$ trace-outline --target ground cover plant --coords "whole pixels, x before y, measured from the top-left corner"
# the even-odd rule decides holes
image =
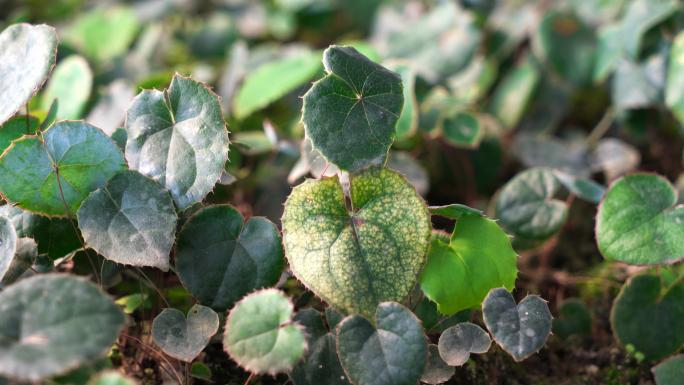
[[[357,385],[434,384],[678,384],[684,372],[684,211],[682,207],[684,128],[684,8],[674,0],[574,1],[352,1],[272,0],[179,1],[145,0],[115,2],[9,1],[0,10],[0,384],[353,384]]]

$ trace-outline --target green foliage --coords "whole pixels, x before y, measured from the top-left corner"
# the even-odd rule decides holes
[[[397,123],[396,132],[396,140],[400,141],[412,137],[416,132],[418,127],[419,107],[415,92],[416,73],[409,61],[401,60],[394,60],[384,64],[388,69],[395,72],[401,76],[402,81],[404,88],[404,107]]]
[[[611,314],[611,323],[615,336],[622,345],[632,344],[637,352],[641,352],[647,360],[657,360],[665,358],[679,351],[684,344],[684,324],[680,321],[684,316],[684,283],[680,280],[664,289],[660,277],[656,275],[646,274],[640,274],[629,279],[614,302]]]
[[[353,172],[371,165],[385,165],[389,148],[392,144],[396,135],[396,127],[404,106],[403,84],[400,76],[373,62],[351,47],[332,46],[324,52],[323,62],[328,75],[316,83],[304,97],[303,115],[302,120],[306,130],[306,136],[311,139],[314,147],[329,161],[344,171]]]
[[[420,381],[429,384],[440,384],[449,380],[455,374],[455,368],[447,364],[440,355],[439,350],[437,345],[431,344],[428,347],[428,362]]]
[[[38,246],[37,250],[38,254],[46,254],[53,259],[58,259],[80,248],[79,236],[75,231],[68,218],[51,218],[29,212],[16,207],[10,209],[8,216],[12,221],[19,238],[27,237],[34,239]]]
[[[217,314],[211,309],[207,307],[199,305],[195,305],[190,310],[186,319],[182,312],[176,309],[164,309],[154,320],[152,327],[152,333],[155,343],[167,354],[175,358],[186,362],[190,362],[199,355],[209,342],[210,337],[214,335],[218,331],[219,325],[219,319]]]
[[[119,148],[123,151],[125,150],[127,139],[127,133],[125,128],[119,128],[113,132],[111,135],[112,140],[116,143]]]
[[[669,60],[668,75],[668,79],[665,91],[665,102],[667,106],[680,123],[684,121],[684,59],[684,32],[680,32],[674,40]]]
[[[90,362],[106,354],[125,322],[124,312],[109,299],[107,295],[85,280],[62,274],[46,274],[25,279],[3,290],[0,295],[0,339],[2,346],[0,350],[0,374],[28,381],[37,381],[43,378],[65,373],[80,364]]]
[[[274,289],[267,289],[252,293],[236,304],[230,313],[226,323],[224,341],[224,348],[231,358],[246,370],[257,374],[266,373],[273,375],[290,369],[300,361],[306,352],[308,346],[302,325],[293,322],[292,318],[294,307],[290,299],[281,292]]]
[[[3,278],[7,272],[9,270],[13,260],[17,245],[17,235],[11,221],[6,216],[0,216],[0,280],[4,280]]]
[[[477,148],[482,140],[484,132],[475,116],[468,113],[459,113],[452,117],[446,117],[443,122],[443,131],[444,137],[447,143],[455,147],[466,148]]]
[[[338,339],[338,353],[343,367],[351,382],[358,385],[412,385],[418,382],[423,374],[427,361],[427,342],[419,321],[410,311],[398,303],[390,302],[383,302],[378,305],[374,324],[360,315],[351,315],[339,324],[337,331]],[[377,357],[384,357],[378,361]]]
[[[44,92],[41,97],[41,108],[49,109],[56,98],[59,99],[56,116],[57,120],[69,119],[74,120],[82,118],[85,106],[90,97],[92,88],[93,78],[93,74],[87,62],[83,57],[76,55],[72,55],[61,61],[56,67]]]
[[[529,295],[517,305],[511,293],[503,288],[492,289],[483,302],[483,314],[485,323],[493,336],[494,340],[517,361],[520,361],[542,348],[551,332],[552,316],[545,301],[540,296]]]
[[[254,290],[274,286],[279,280],[284,262],[284,252],[280,235],[275,225],[265,218],[251,218],[246,223],[244,218],[234,207],[227,205],[216,205],[201,210],[190,218],[179,233],[175,251],[177,272],[187,290],[202,303],[217,311],[225,311],[231,309],[235,303]]]
[[[518,271],[516,266],[517,256],[511,245],[510,239],[495,222],[480,215],[471,213],[460,217],[448,244],[438,240],[432,240],[427,262],[420,280],[421,286],[427,297],[437,303],[439,311],[443,314],[451,315],[466,309],[478,309],[491,289],[502,286],[509,290],[514,289]]]
[[[190,371],[190,375],[193,377],[201,379],[207,381],[211,380],[211,372],[209,368],[204,364],[199,362],[194,362],[191,367]]]
[[[337,354],[337,344],[335,336],[336,323],[344,318],[329,307],[326,310],[330,332],[326,328],[319,312],[313,308],[299,311],[293,320],[303,326],[307,335],[308,351],[301,362],[287,374],[295,385],[338,384],[349,384]]]
[[[46,25],[33,26],[29,24],[22,23],[10,26],[0,33],[0,89],[4,91],[0,93],[0,124],[3,124],[34,96],[47,78],[55,64],[58,40],[54,28]]]
[[[18,207],[36,213],[51,216],[67,216],[64,200],[70,214],[74,214],[88,194],[104,185],[109,178],[125,169],[126,165],[123,155],[111,139],[95,127],[83,122],[64,121],[54,125],[43,134],[42,140],[35,136],[25,137],[14,142],[5,152],[0,159],[0,189],[5,199],[10,202],[17,202]],[[57,172],[60,178],[58,183]]]
[[[55,98],[52,103],[45,118],[41,124],[40,122],[40,131],[43,132],[47,130],[57,119],[57,114],[59,107],[59,102],[57,98]]]
[[[596,221],[596,236],[599,249],[605,258],[632,264],[645,265],[671,264],[684,258],[684,228],[681,224],[684,214],[684,209],[680,207],[673,207],[677,201],[677,192],[665,178],[652,174],[631,174],[614,182],[600,204]]]
[[[491,339],[489,335],[477,325],[469,323],[460,323],[448,329],[440,336],[438,348],[439,353],[442,358],[448,365],[455,366],[460,366],[467,362],[471,353],[481,354],[487,352],[491,344]]]
[[[684,355],[678,355],[664,361],[652,369],[652,371],[658,385],[675,385],[680,382],[684,374]]]
[[[418,278],[425,261],[431,227],[429,221],[429,214],[422,199],[402,175],[383,167],[374,166],[360,171],[350,176],[351,213],[347,212],[343,191],[337,177],[308,180],[294,189],[286,204],[283,219],[283,238],[290,267],[297,278],[319,296],[345,315],[358,314],[373,320],[378,303],[389,301],[402,302],[407,299]]]
[[[458,204],[451,204],[453,205],[441,206],[433,206],[427,207],[430,213],[454,219],[459,219],[463,215],[468,214],[483,215],[481,211],[474,209],[464,205]]]
[[[564,340],[574,334],[581,334],[590,335],[592,332],[592,321],[591,314],[587,308],[580,302],[571,300],[572,301],[565,301],[560,308],[560,312],[561,318],[553,320],[552,325],[553,334]]]
[[[151,90],[143,90],[133,101],[127,111],[126,126],[128,137],[126,148],[126,156],[131,168],[135,169],[157,181],[160,185],[169,190],[178,209],[182,210],[201,200],[212,188],[221,175],[228,153],[228,139],[226,127],[216,95],[205,84],[175,74],[169,89],[163,91]]]
[[[35,133],[39,128],[40,123],[38,119],[32,116],[28,117],[29,122],[27,126],[27,118],[24,114],[24,116],[15,116],[0,126],[0,153],[5,151],[10,146],[11,142],[25,135],[29,135]]]
[[[84,14],[76,20],[71,28],[67,33],[66,40],[84,55],[97,62],[105,62],[126,52],[134,38],[140,26],[134,10],[128,7],[117,6],[115,7],[94,9]]]
[[[88,381],[87,385],[135,385],[136,381],[115,371],[105,371]]]
[[[254,72],[247,76],[234,101],[233,109],[235,117],[241,120],[279,99],[284,95],[310,81],[314,80],[321,68],[320,53],[308,51],[291,58],[285,58],[268,63],[260,67]]]
[[[603,186],[589,179],[574,176],[558,170],[554,170],[553,172],[561,184],[570,192],[579,198],[594,204],[599,205],[601,201],[602,197],[606,190]]]
[[[528,59],[515,66],[502,80],[495,90],[487,107],[487,111],[494,115],[506,129],[512,129],[518,124],[524,112],[538,85],[540,76],[539,72],[533,63]]]
[[[449,328],[463,322],[467,322],[471,319],[473,312],[472,310],[464,310],[450,317],[445,316],[440,313],[437,308],[437,304],[427,298],[422,298],[418,305],[414,307],[413,312],[420,320],[423,327],[426,333],[438,333],[443,332]]]
[[[16,249],[10,264],[4,275],[0,275],[0,288],[6,287],[11,284],[21,279],[29,277],[39,273],[45,273],[54,271],[55,269],[53,261],[44,255],[38,255],[36,243],[30,238],[19,238],[16,243]]]
[[[548,238],[558,231],[565,222],[567,215],[567,207],[564,202],[552,199],[559,186],[559,182],[551,170],[543,168],[534,168],[520,173],[505,185],[496,203],[496,214],[504,227],[515,235],[530,239],[544,239]]]

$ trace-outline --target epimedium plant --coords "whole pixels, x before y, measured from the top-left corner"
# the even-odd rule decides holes
[[[218,96],[202,82],[175,74],[167,90],[142,90],[125,112],[125,125],[110,136],[85,121],[57,120],[58,101],[47,101],[51,108],[44,120],[12,115],[28,102],[49,76],[56,59],[57,37],[52,27],[17,24],[0,33],[0,88],[12,90],[0,97],[0,192],[6,204],[0,208],[0,375],[18,381],[37,381],[65,374],[80,365],[95,363],[123,338],[133,339],[148,353],[185,362],[185,372],[223,325],[222,346],[230,358],[252,375],[286,373],[295,385],[328,384],[384,385],[446,382],[474,354],[486,353],[494,342],[519,362],[543,348],[553,328],[587,333],[587,315],[569,305],[555,324],[544,298],[530,294],[517,304],[512,293],[519,273],[512,241],[544,242],[557,235],[567,220],[569,203],[555,198],[561,185],[575,196],[597,205],[596,234],[598,248],[606,259],[637,265],[663,266],[684,258],[682,214],[674,187],[659,175],[636,173],[619,178],[606,188],[588,179],[540,166],[518,174],[501,189],[494,205],[494,220],[465,205],[429,206],[406,176],[386,166],[392,144],[415,129],[414,69],[402,60],[384,68],[351,46],[331,46],[321,56],[326,75],[303,96],[302,124],[311,147],[325,162],[325,169],[291,190],[282,219],[282,234],[268,218],[246,216],[231,205],[204,205],[203,200],[216,184],[232,180],[225,170],[230,141]],[[617,339],[649,360],[661,360],[678,352],[684,344],[683,316],[684,284],[680,277],[669,283],[648,272],[629,279],[614,302],[611,320]],[[167,305],[148,328],[156,347],[123,331],[131,325],[126,311],[106,294],[111,277],[125,270],[140,277],[144,266],[172,272],[197,302],[186,314]],[[471,149],[485,135],[479,120],[467,112],[443,110],[444,101],[435,96],[434,111],[446,142]],[[324,317],[316,309],[295,310],[294,300],[276,288],[286,265],[297,280],[328,305]],[[550,15],[540,25],[540,43],[558,72],[582,85],[591,75],[584,67],[568,72],[549,28],[559,15]],[[399,52],[397,56],[425,62],[425,77],[437,79],[452,68],[462,68],[472,46],[459,55],[441,59],[437,69],[428,70],[429,52]],[[85,251],[98,286],[86,278],[55,272],[79,250]],[[524,61],[504,83],[533,89],[538,79],[526,77],[533,65]],[[679,356],[654,367],[656,378],[674,377]],[[433,228],[432,215],[457,221],[452,234]],[[511,128],[520,118],[521,110],[500,119]],[[95,265],[89,250],[105,258],[101,269]],[[582,45],[587,31],[580,29],[572,44]],[[483,326],[472,322],[473,310],[482,312]],[[453,9],[431,15],[435,22]],[[319,64],[307,60],[306,74]],[[457,20],[471,31],[472,20]],[[239,145],[254,149],[248,140]],[[331,166],[340,172],[325,174]],[[492,112],[498,108],[495,94]]]

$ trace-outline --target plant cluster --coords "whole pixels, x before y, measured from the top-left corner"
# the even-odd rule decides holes
[[[666,178],[655,173],[632,172],[640,163],[633,147],[616,138],[601,139],[616,118],[633,125],[658,102],[671,119],[684,119],[683,73],[684,31],[668,41],[668,32],[678,27],[678,2],[636,0],[622,7],[599,6],[602,25],[597,35],[580,10],[501,5],[497,12],[511,12],[505,25],[491,9],[466,10],[453,1],[440,2],[417,19],[384,35],[387,60],[381,63],[373,47],[353,42],[271,61],[248,75],[234,96],[229,117],[238,124],[305,83],[323,66],[324,74],[304,93],[299,124],[306,138],[300,148],[278,138],[270,121],[264,121],[264,130],[229,133],[220,99],[205,82],[176,74],[160,81],[169,87],[144,89],[125,106],[111,101],[100,108],[122,115],[123,127],[98,127],[96,116],[80,121],[94,80],[87,60],[75,54],[57,62],[59,41],[54,27],[14,23],[0,33],[0,219],[0,383],[54,381],[85,365],[91,368],[104,356],[121,358],[125,340],[159,363],[174,382],[189,384],[189,377],[218,380],[198,358],[214,337],[234,363],[253,375],[285,373],[295,385],[339,384],[386,385],[440,384],[450,380],[458,367],[497,346],[519,362],[542,350],[552,332],[561,338],[591,333],[591,316],[582,302],[566,300],[555,320],[544,297],[531,293],[518,302],[513,294],[520,273],[518,252],[542,249],[542,266],[570,217],[574,197],[596,206],[595,243],[604,259],[628,265],[657,267],[629,277],[613,303],[610,320],[616,340],[639,362],[664,361],[652,369],[659,385],[681,382],[684,339],[684,273],[669,267],[684,259],[684,208],[678,205],[678,191]],[[465,176],[463,204],[427,205],[421,167],[407,153],[391,150],[394,145],[409,151],[420,140],[438,143],[445,152],[471,150],[485,164],[506,139],[526,167],[498,190],[486,211],[469,189],[493,178],[473,179],[470,160],[459,161],[458,175]],[[289,192],[279,224],[241,207],[211,200],[217,185],[230,186],[247,177],[231,163],[268,152],[267,167],[288,151],[300,157],[288,176],[292,184],[311,174]],[[576,139],[548,138],[559,123],[549,110],[568,101],[571,91],[585,89],[610,80],[612,103],[594,131],[577,148]],[[127,49],[138,27],[122,28],[126,43],[90,41],[86,31],[126,24],[127,12],[123,7],[112,15],[94,14],[80,22],[66,39],[90,60],[105,62]],[[165,306],[149,324],[144,316],[150,297],[167,298],[145,272],[173,277],[194,300],[192,306]],[[505,61],[524,37],[515,21],[539,15],[531,36],[532,52],[522,51],[497,82],[497,60]],[[286,290],[284,281],[298,283],[326,305],[302,308]],[[136,383],[134,379],[98,367],[92,383]],[[490,28],[502,34],[489,36],[487,54],[480,51],[484,24],[473,16],[489,14]],[[113,298],[123,277],[133,277],[141,292]],[[32,99],[46,83],[39,113],[30,114]],[[89,269],[87,278],[71,273],[76,262]],[[601,171],[608,188],[591,178],[592,171]],[[129,314],[142,310],[141,326]],[[396,6],[387,6],[384,16],[398,12]]]

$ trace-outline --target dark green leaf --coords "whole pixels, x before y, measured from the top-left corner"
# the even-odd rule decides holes
[[[676,385],[681,382],[682,378],[684,378],[684,353],[670,358],[653,367],[652,372],[656,380],[657,385]]]
[[[438,346],[440,355],[447,364],[453,366],[460,366],[467,362],[471,353],[481,354],[485,353],[489,350],[491,343],[491,339],[488,333],[478,326],[474,324],[465,322],[454,326],[444,331],[440,337]]]
[[[226,127],[216,95],[205,85],[192,79],[175,75],[169,88],[163,92],[155,90],[145,90],[135,97],[127,112],[126,123],[128,138],[126,146],[126,155],[131,167],[152,178],[169,190],[178,209],[182,210],[201,200],[212,188],[221,175],[228,153],[228,139]]]
[[[467,214],[474,214],[478,215],[483,216],[482,212],[464,205],[458,204],[453,204],[445,206],[429,206],[428,209],[431,214],[439,215],[445,217],[455,219],[459,219],[462,215]]]
[[[228,205],[218,205],[204,208],[188,220],[179,233],[175,252],[177,273],[187,290],[203,304],[217,311],[225,311],[231,309],[235,303],[254,290],[273,286],[278,282],[284,263],[284,252],[280,235],[275,225],[265,218],[253,217],[245,223],[244,218],[236,209]]]
[[[684,258],[684,227],[681,222],[684,218],[684,207],[674,207],[677,201],[677,190],[664,178],[654,174],[630,174],[613,183],[599,206],[596,222],[596,237],[599,249],[605,258],[633,264],[646,265],[671,264]]]
[[[345,317],[343,314],[336,310],[332,307],[327,307],[325,311],[326,315],[326,317],[330,330],[333,332],[336,327]]]
[[[655,275],[643,274],[632,277],[628,280],[615,300],[611,314],[611,323],[615,336],[623,346],[630,344],[648,360],[658,360],[663,359],[679,351],[684,344],[684,325],[681,321],[684,317],[684,284],[681,280],[671,286],[666,290],[662,290],[660,278]]]
[[[43,132],[45,131],[56,121],[59,104],[58,98],[55,98],[52,103],[44,120],[40,125],[40,131]]]
[[[308,180],[294,189],[286,204],[283,220],[283,239],[292,272],[311,290],[344,314],[359,314],[373,320],[378,303],[390,300],[404,302],[408,297],[418,278],[424,264],[431,230],[429,215],[422,199],[402,175],[386,168],[370,167],[350,176],[350,192],[353,209],[351,215],[347,212],[343,190],[337,177]]]
[[[0,124],[4,123],[32,98],[43,85],[55,63],[58,41],[55,29],[47,25],[34,26],[24,23],[8,26],[0,35],[0,89],[4,91],[0,93]]]
[[[188,313],[187,319],[180,310],[169,308],[163,310],[154,320],[152,327],[152,333],[155,343],[167,354],[175,358],[183,361],[190,362],[199,355],[209,342],[209,339],[218,331],[219,323],[218,315],[210,308],[199,305],[194,305]]]
[[[53,259],[58,259],[82,247],[79,238],[68,218],[51,218],[29,212],[21,209],[17,207],[13,207],[9,212],[9,216],[17,232],[18,237],[24,237],[33,238],[38,245],[38,254],[47,254]]]
[[[303,120],[307,137],[311,139],[314,147],[329,161],[342,170],[352,172],[371,165],[385,165],[389,148],[392,144],[396,135],[396,128],[404,103],[403,87],[401,77],[367,58],[351,47],[332,46],[324,52],[323,61],[328,75],[316,83],[304,97]]]
[[[105,355],[109,350],[126,320],[125,316],[121,309],[111,301],[107,295],[87,280],[62,274],[46,274],[27,278],[9,287],[0,293],[0,347],[0,374],[34,382],[49,377],[65,373],[82,363],[87,363]]]
[[[127,133],[125,128],[117,128],[111,136],[112,139],[123,152],[125,149],[126,144],[127,140]]]
[[[438,304],[438,309],[442,314],[451,315],[466,309],[478,309],[491,289],[503,287],[513,291],[517,274],[517,256],[511,245],[510,237],[492,220],[483,217],[478,213],[470,213],[460,217],[457,222],[449,244],[436,240],[432,241],[427,263],[420,278],[421,287],[427,297]]]
[[[375,322],[376,327],[364,317],[357,315],[348,316],[338,327],[338,352],[342,365],[350,380],[357,385],[415,385],[423,375],[426,364],[428,352],[426,339],[419,321],[410,311],[398,303],[390,302],[383,302],[378,305]]]
[[[106,258],[119,263],[137,266],[154,266],[166,271],[169,266],[169,253],[173,245],[177,218],[169,193],[153,180],[134,170],[127,170],[115,176],[107,182],[106,187],[92,193],[83,203],[77,214],[81,231],[88,245]]]
[[[552,316],[545,301],[540,296],[529,295],[517,305],[511,293],[504,288],[492,289],[483,303],[483,314],[485,323],[494,338],[501,347],[514,357],[515,361],[520,361],[542,348],[551,332]]]
[[[440,313],[437,308],[437,304],[427,298],[423,298],[414,309],[413,312],[421,321],[421,323],[426,333],[440,333],[457,324],[470,321],[472,316],[473,310],[464,310],[450,317],[446,317]],[[447,241],[449,239],[447,235]]]
[[[297,364],[307,351],[307,344],[303,328],[298,324],[292,323],[293,305],[289,298],[277,289],[266,289],[250,294],[242,300],[232,309],[226,322],[226,329],[224,339],[224,348],[231,358],[246,370],[258,374],[267,373],[272,375],[288,370]]]
[[[455,369],[453,366],[449,366],[441,357],[437,345],[431,344],[428,347],[428,362],[424,373],[420,379],[420,381],[428,384],[440,384],[449,380],[455,374]]]
[[[451,117],[446,117],[443,122],[443,132],[446,142],[454,147],[471,149],[479,147],[480,142],[483,138],[484,132],[475,116],[468,113],[458,113]]]
[[[564,340],[574,334],[586,334],[590,335],[592,331],[592,320],[590,312],[584,305],[577,301],[565,301],[560,309],[561,318],[553,320],[552,327],[553,334]]]
[[[542,168],[533,168],[518,174],[504,186],[496,203],[496,213],[504,227],[512,232],[517,236],[530,239],[545,239],[551,236],[559,230],[565,222],[567,215],[567,205],[563,202],[552,198],[559,186],[559,182],[550,169]]]
[[[199,362],[196,362],[192,364],[189,374],[194,377],[197,378],[207,381],[211,379],[211,372],[209,368],[204,364]]]
[[[341,384],[349,384],[337,354],[337,346],[334,332],[335,328],[332,322],[328,321],[332,332],[329,332],[324,325],[320,313],[314,309],[308,309],[298,312],[293,321],[303,326],[308,337],[308,351],[302,362],[293,368],[288,374],[290,378],[295,385]],[[339,315],[343,318],[340,313],[335,313]]]
[[[43,140],[34,136],[28,137],[15,141],[0,159],[0,189],[7,201],[18,202],[17,206],[29,211],[50,216],[63,216],[67,215],[60,191],[60,186],[70,213],[74,215],[83,201],[91,192],[103,186],[110,177],[126,169],[126,162],[122,154],[113,141],[98,129],[84,122],[63,121],[55,124],[43,134]],[[60,184],[57,179],[55,164],[59,172]]]
[[[29,124],[27,130],[27,119],[26,114],[22,116],[16,116],[7,121],[4,125],[0,126],[0,153],[4,152],[10,145],[12,141],[20,138],[25,135],[29,135],[35,133],[39,128],[39,119],[29,115]]]

